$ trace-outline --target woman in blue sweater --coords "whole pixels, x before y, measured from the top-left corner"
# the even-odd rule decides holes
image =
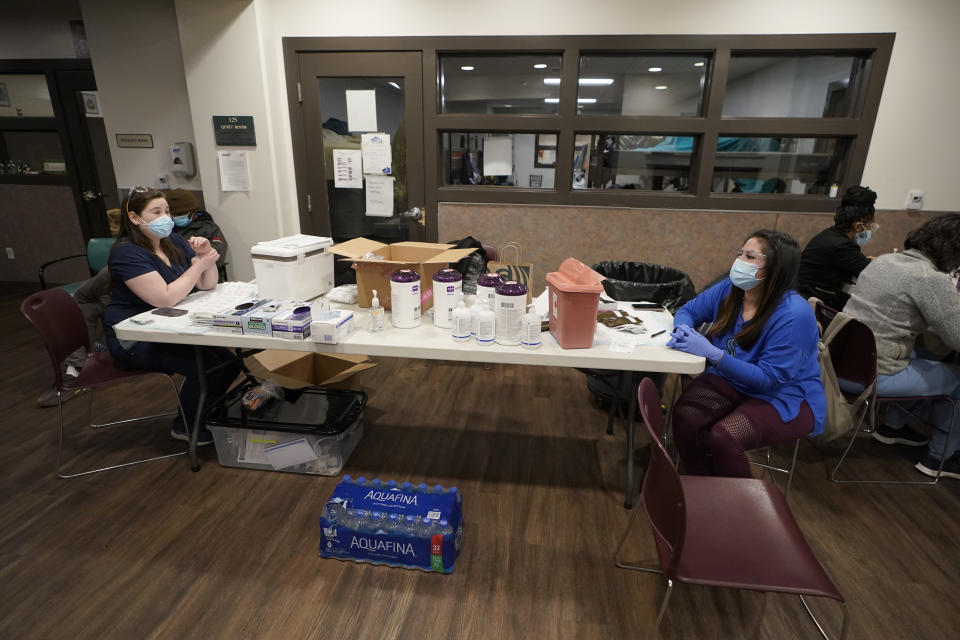
[[[674,409],[674,436],[685,471],[690,474],[747,477],[751,476],[746,450],[774,445],[822,432],[827,411],[818,361],[818,328],[810,306],[795,290],[800,258],[799,244],[787,234],[761,229],[752,234],[741,247],[730,270],[729,278],[708,288],[681,308],[674,317],[675,328],[666,346],[707,358],[708,369],[685,388]],[[710,325],[703,335],[694,329],[706,323]]]

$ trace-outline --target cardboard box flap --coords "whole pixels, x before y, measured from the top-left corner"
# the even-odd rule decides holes
[[[476,248],[466,248],[462,249],[450,249],[442,252],[422,261],[424,263],[429,263],[433,264],[438,263],[447,263],[454,264],[478,249]]]
[[[361,355],[333,354],[322,354],[298,351],[266,350],[254,355],[247,360],[248,368],[255,377],[275,380],[284,387],[294,389],[310,386],[328,385],[342,381],[359,372],[377,366],[367,356]]]
[[[358,237],[332,246],[327,249],[329,252],[349,258],[357,258],[369,252],[372,252],[385,258],[390,258],[389,245],[362,237]]]

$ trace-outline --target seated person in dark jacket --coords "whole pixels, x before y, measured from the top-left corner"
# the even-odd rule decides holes
[[[219,253],[219,259],[217,265],[222,275],[227,248],[227,244],[219,227],[213,220],[209,213],[201,209],[195,197],[191,192],[184,189],[173,189],[165,193],[175,227],[174,231],[186,239],[196,236],[206,238],[209,242],[211,247]]]
[[[870,261],[861,250],[879,226],[874,220],[876,193],[867,187],[853,186],[846,191],[834,217],[835,224],[812,238],[802,252],[800,265],[798,291],[805,297],[815,296],[834,309],[842,310],[850,296],[843,289],[844,285],[854,283],[857,277]]]

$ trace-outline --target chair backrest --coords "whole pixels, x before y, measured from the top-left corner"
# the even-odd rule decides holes
[[[837,378],[854,382],[866,387],[875,381],[877,373],[877,355],[875,339],[871,329],[859,320],[851,318],[847,322],[832,339],[829,344],[830,356]],[[839,313],[818,301],[814,312],[824,333],[828,330],[830,324]]]
[[[87,352],[91,351],[88,331],[80,307],[71,295],[59,288],[41,290],[27,297],[20,306],[21,313],[33,324],[40,334],[52,363],[55,373],[55,380],[58,388],[62,388],[62,362],[74,351],[81,346],[86,348]]]
[[[482,244],[482,248],[485,254],[488,261],[498,261],[498,253],[496,248],[491,245],[487,244]]]
[[[89,238],[87,248],[87,261],[92,275],[96,275],[103,267],[107,266],[110,251],[115,241],[111,236],[106,238]]]
[[[678,471],[662,443],[663,429],[659,394],[651,378],[644,378],[638,388],[638,406],[652,441],[650,462],[644,476],[641,499],[645,511],[654,533],[661,566],[666,577],[673,577],[683,546],[686,516],[683,490]]]

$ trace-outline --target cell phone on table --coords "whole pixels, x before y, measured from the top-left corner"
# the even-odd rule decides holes
[[[153,309],[151,313],[162,316],[169,317],[176,317],[184,315],[188,313],[187,309],[172,308],[166,307]]]
[[[662,306],[656,303],[648,302],[636,302],[631,304],[634,309],[645,310],[663,310]]]

